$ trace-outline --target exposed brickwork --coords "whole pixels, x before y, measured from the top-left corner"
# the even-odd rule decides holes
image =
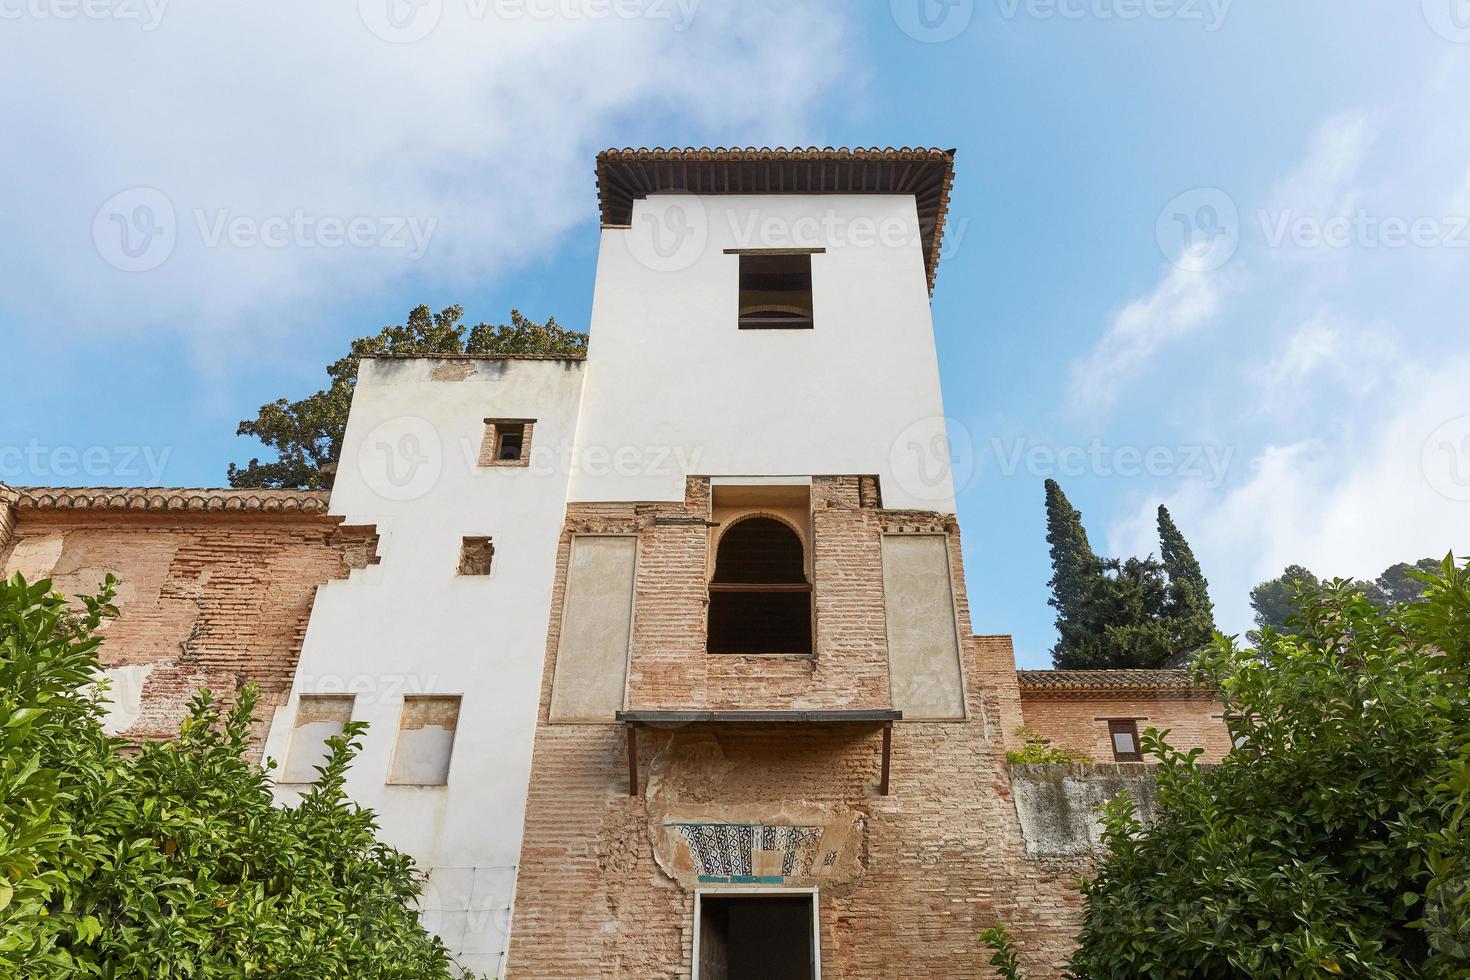
[[[508,968],[512,978],[687,978],[691,975],[693,896],[655,861],[653,840],[674,815],[718,812],[723,803],[743,821],[766,815],[773,824],[799,806],[858,813],[863,831],[860,875],[821,890],[822,975],[829,978],[993,977],[978,933],[1001,919],[1014,928],[1034,978],[1056,975],[1080,920],[1080,900],[1070,883],[1087,864],[1028,862],[1010,792],[1006,731],[1019,726],[1022,712],[1009,640],[1003,637],[970,638],[958,530],[952,516],[881,510],[857,477],[816,479],[812,497],[817,637],[814,658],[745,658],[703,653],[703,607],[708,538],[708,484],[693,480],[685,503],[572,505],[560,549]],[[640,537],[629,704],[638,708],[887,707],[887,672],[879,535],[904,530],[947,533],[964,649],[967,721],[899,724],[894,730],[891,796],[877,796],[882,730],[875,726],[692,726],[676,729],[639,729],[640,795],[627,796],[626,733],[621,725],[552,725],[546,720],[572,531],[631,531]]]
[[[258,714],[265,720],[288,693],[317,587],[373,560],[376,537],[369,530],[339,527],[338,520],[318,512],[193,510],[173,511],[81,510],[34,507],[20,510],[13,538],[0,554],[5,574],[21,571],[32,580],[49,575],[57,589],[68,594],[94,591],[109,571],[122,580],[118,596],[119,618],[107,625],[101,656],[106,668],[151,665],[143,688],[141,712],[123,734],[136,739],[175,735],[189,699],[200,687],[208,687],[226,704],[244,681],[255,681],[263,692]]]
[[[483,467],[497,466],[504,467],[528,467],[531,457],[532,439],[535,420],[527,419],[486,419],[477,461],[477,465]],[[497,446],[500,428],[507,425],[520,426],[523,430],[522,442],[519,456],[515,459],[503,460],[497,457]]]
[[[1024,724],[1047,738],[1053,745],[1085,752],[1100,764],[1114,761],[1108,730],[1108,719],[1136,719],[1140,734],[1149,727],[1170,731],[1168,742],[1179,750],[1203,749],[1202,762],[1219,762],[1231,749],[1231,740],[1223,720],[1222,709],[1211,690],[1188,691],[1167,689],[1158,691],[1136,690],[1126,691],[1038,690],[1023,688],[1020,692]]]

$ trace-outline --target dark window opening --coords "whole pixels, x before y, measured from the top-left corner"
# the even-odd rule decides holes
[[[708,652],[724,654],[810,654],[812,649],[811,628],[811,587],[806,578],[804,549],[797,533],[780,521],[767,517],[750,517],[733,524],[720,539],[714,575],[709,587]]]
[[[739,328],[744,329],[808,329],[813,327],[811,254],[757,254],[739,255]]]
[[[521,459],[525,430],[524,424],[501,423],[496,425],[496,438],[495,459],[502,461],[513,461]]]
[[[1135,720],[1114,720],[1108,722],[1109,734],[1115,761],[1124,762],[1142,762],[1142,755],[1137,724]]]
[[[462,575],[485,576],[491,573],[494,551],[491,537],[463,537],[460,558],[457,574]]]
[[[809,895],[756,897],[702,895],[700,899],[700,949],[697,980],[814,980],[816,973],[813,934],[813,900]]]

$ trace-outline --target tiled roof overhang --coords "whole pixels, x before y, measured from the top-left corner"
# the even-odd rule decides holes
[[[832,193],[841,194],[912,194],[916,197],[929,289],[934,286],[953,177],[954,150],[919,148],[692,148],[608,149],[598,154],[596,172],[602,226],[609,227],[627,226],[632,221],[633,201],[659,191],[678,191],[706,194]]]
[[[1017,677],[1022,697],[1121,695],[1125,696],[1150,695],[1165,695],[1179,697],[1214,697],[1215,688],[1193,682],[1189,671],[1165,669],[1125,669],[1121,670],[1017,670]]]
[[[20,510],[92,510],[148,512],[228,512],[325,514],[328,509],[329,491],[255,489],[169,488],[105,488],[15,487],[15,506]]]

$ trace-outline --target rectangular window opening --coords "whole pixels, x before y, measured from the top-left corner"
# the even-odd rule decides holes
[[[354,701],[353,696],[335,695],[302,695],[298,701],[297,712],[291,733],[285,763],[279,780],[283,783],[308,784],[316,782],[319,777],[317,769],[325,764],[329,754],[327,740],[342,734],[351,717]]]
[[[463,576],[487,576],[491,574],[494,551],[492,538],[467,536],[462,539],[458,569],[456,574]]]
[[[404,700],[397,740],[388,780],[389,784],[410,785],[446,785],[461,705],[460,696],[407,696]]]
[[[487,418],[478,461],[480,466],[527,466],[529,462],[529,452],[535,420],[525,419],[503,419]]]
[[[814,326],[810,253],[785,254],[757,253],[739,254],[739,316],[738,325],[740,329],[810,329]]]
[[[819,980],[820,970],[816,924],[815,894],[764,894],[757,892],[740,894],[699,893],[694,980]]]
[[[1115,761],[1124,762],[1142,762],[1142,755],[1137,724],[1136,720],[1110,720],[1108,724],[1109,734]]]

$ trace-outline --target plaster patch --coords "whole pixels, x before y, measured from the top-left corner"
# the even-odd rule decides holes
[[[103,673],[108,685],[105,696],[107,711],[102,724],[106,734],[114,736],[123,734],[135,725],[141,716],[143,709],[142,700],[145,683],[156,665],[150,663],[107,669]]]
[[[5,567],[5,576],[9,578],[18,572],[30,583],[50,576],[63,551],[64,535],[60,532],[22,536],[16,541]]]

